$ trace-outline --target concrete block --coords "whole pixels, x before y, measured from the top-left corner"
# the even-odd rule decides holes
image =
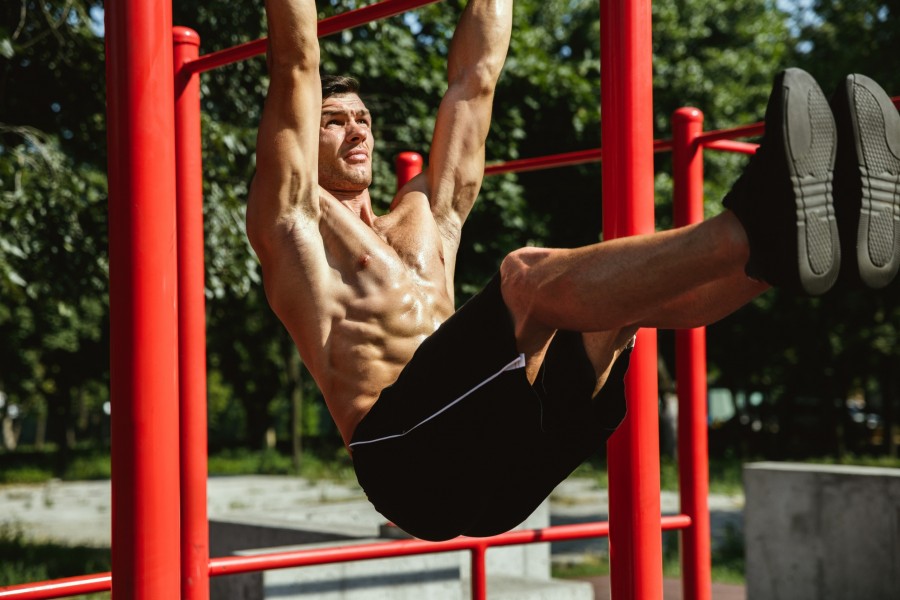
[[[540,580],[550,580],[551,564],[549,543],[531,544],[489,548],[486,553],[486,565],[488,576],[505,576],[527,578],[535,581]],[[515,529],[539,529],[549,526],[550,518],[549,501],[545,501],[520,525]],[[470,552],[462,554],[461,569],[461,575],[465,578],[470,577],[471,569]]]
[[[551,579],[535,579],[493,575],[488,570],[487,595],[488,600],[594,600],[594,589],[592,584],[588,582]],[[471,598],[471,582],[466,578],[462,582],[462,598]]]
[[[374,600],[382,598],[419,600],[425,598],[445,599],[468,598],[470,591],[471,554],[467,551],[303,567],[212,578],[210,586],[211,600],[250,600],[306,598],[329,600]],[[385,541],[372,536],[382,522],[352,501],[319,506],[281,515],[241,514],[210,521],[210,556],[244,555]],[[581,586],[550,580],[550,544],[542,543],[492,548],[485,554],[490,587],[503,598],[579,598]],[[549,526],[551,505],[546,500],[519,528],[537,529]]]
[[[250,523],[245,517],[234,520],[224,519],[209,520],[210,557],[230,556],[251,548],[323,543],[334,546],[360,537],[333,530],[323,531],[300,527],[297,523],[261,517],[256,514]],[[210,579],[210,600],[264,600],[264,577],[262,572],[242,574],[216,577]]]
[[[459,552],[451,552],[308,566],[286,569],[271,570],[263,573],[264,598],[283,600],[410,600],[435,599],[462,600],[460,583]],[[306,544],[302,546],[263,549],[237,553],[242,556],[268,552],[302,550],[332,547],[336,544]],[[384,541],[377,538],[340,543],[345,546]]]
[[[900,469],[782,463],[753,463],[744,467],[747,600],[843,600],[861,598],[868,600],[897,600],[900,596]]]
[[[464,551],[389,558],[272,570],[256,575],[261,592],[249,589],[252,582],[244,580],[245,590],[257,594],[248,596],[228,596],[229,599],[328,600],[466,600],[471,597],[471,580],[460,576],[460,564],[468,559],[469,553]],[[586,582],[554,580],[548,577],[526,578],[493,573],[488,569],[488,597],[492,600],[593,600],[593,586]],[[267,552],[333,547],[333,544],[308,544],[301,546],[264,549],[237,553],[243,556]],[[371,543],[383,540],[372,539],[341,543],[347,545]]]

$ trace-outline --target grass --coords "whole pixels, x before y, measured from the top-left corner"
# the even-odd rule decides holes
[[[710,458],[710,471],[709,488],[711,493],[727,495],[739,495],[743,493],[742,472],[743,462],[733,459]],[[677,491],[679,487],[679,477],[677,460],[667,457],[663,457],[660,462],[660,485],[662,490],[669,491]],[[605,462],[599,461],[593,461],[582,464],[573,475],[595,479],[600,487],[608,487],[608,476]]]
[[[900,457],[880,456],[872,456],[848,454],[839,460],[831,457],[812,459],[805,462],[816,464],[841,465],[847,465],[888,468],[900,468]]]
[[[94,573],[111,571],[111,557],[109,549],[66,545],[26,540],[20,527],[9,524],[0,524],[0,587]],[[74,596],[78,600],[107,600],[111,597],[109,592]]]
[[[0,484],[20,484],[41,483],[56,478],[69,481],[80,480],[94,480],[109,479],[111,471],[109,453],[87,446],[78,447],[70,450],[68,459],[63,466],[52,445],[48,445],[41,449],[29,448],[20,448],[13,452],[0,451]]]
[[[273,450],[254,451],[245,449],[224,451],[209,457],[208,470],[210,475],[240,475],[257,474],[298,476],[311,480],[321,480],[341,482],[355,482],[355,476],[350,459],[344,452],[331,456],[320,456],[310,453],[305,453],[302,458],[299,470],[294,468],[291,458]]]
[[[309,452],[303,455],[299,470],[295,469],[291,458],[273,449],[262,450],[234,449],[220,452],[209,457],[208,462],[209,474],[214,476],[255,474],[300,476],[312,480],[323,480],[343,482],[355,481],[352,463],[343,451],[332,456],[318,456]],[[89,450],[75,450],[60,475],[52,450],[39,451],[26,449],[18,452],[0,452],[0,484],[39,484],[56,478],[66,481],[103,480],[111,477],[111,461],[108,454]]]
[[[724,540],[712,552],[712,563],[711,578],[713,582],[744,585],[745,581],[744,543],[741,534],[730,526],[726,531]],[[605,553],[587,556],[585,560],[574,564],[554,565],[552,571],[553,577],[565,579],[583,579],[600,576],[608,576],[610,572],[609,554]],[[675,532],[664,532],[662,540],[663,544],[663,576],[669,578],[677,578],[681,576],[681,567],[679,551],[679,534]]]

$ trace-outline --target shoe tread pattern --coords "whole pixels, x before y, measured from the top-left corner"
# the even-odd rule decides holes
[[[785,114],[788,120],[785,124],[786,144],[789,154],[789,165],[796,209],[799,277],[801,285],[808,294],[820,295],[831,288],[838,276],[840,257],[837,222],[833,205],[833,182],[837,137],[834,121],[828,101],[814,79],[803,71],[793,71],[786,98]]]
[[[812,88],[808,93],[807,101],[811,125],[811,137],[810,152],[806,153],[800,163],[807,176],[800,178],[799,185],[795,186],[798,200],[798,211],[804,211],[803,220],[806,226],[809,265],[812,272],[818,276],[826,275],[834,266],[833,250],[837,247],[836,224],[832,201],[832,189],[833,169],[836,141],[830,108],[824,94]]]
[[[861,274],[872,287],[881,287],[892,280],[900,263],[900,181],[900,158],[892,149],[888,137],[891,133],[890,124],[895,126],[894,136],[898,135],[896,128],[900,121],[896,114],[885,114],[885,110],[869,88],[854,83],[853,90],[859,134],[860,158],[860,173],[862,180],[862,203],[860,215],[858,257]],[[888,118],[895,122],[888,124]]]

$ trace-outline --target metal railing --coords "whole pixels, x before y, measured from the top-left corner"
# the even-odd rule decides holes
[[[486,595],[485,553],[489,547],[558,541],[611,535],[613,589],[619,599],[661,596],[661,555],[657,541],[644,544],[648,532],[682,530],[682,575],[685,600],[711,599],[707,458],[705,332],[702,328],[676,332],[676,375],[679,397],[679,447],[681,514],[657,519],[659,502],[640,503],[659,494],[659,469],[622,475],[622,464],[610,465],[610,490],[630,488],[639,505],[636,509],[611,497],[611,522],[515,531],[491,538],[460,538],[441,543],[410,540],[243,557],[208,557],[205,333],[199,74],[265,52],[266,39],[199,57],[200,38],[194,31],[165,22],[164,0],[107,4],[110,205],[111,302],[114,354],[111,368],[115,406],[113,450],[113,568],[123,600],[173,598],[208,600],[209,577],[257,570],[462,550],[472,552],[472,597],[480,600]],[[648,152],[673,151],[676,226],[702,221],[703,148],[752,154],[756,145],[734,140],[761,135],[763,124],[703,133],[701,112],[682,108],[673,115],[673,139],[652,142],[644,99],[635,90],[649,90],[649,51],[646,0],[602,3],[603,74],[616,82],[603,86],[605,114],[623,114],[604,128],[604,145],[617,166],[604,181],[604,198],[618,203],[603,220],[621,235],[634,233],[636,219],[627,206],[635,179],[642,181],[638,195],[646,216]],[[110,572],[0,588],[0,598],[47,599],[111,590],[114,582]],[[387,0],[321,21],[318,34],[327,35],[428,4],[437,0]],[[575,165],[602,160],[603,151],[596,149],[490,164],[484,169],[487,175]],[[623,452],[650,454],[629,426]],[[634,370],[655,390],[655,358],[645,366],[631,365]],[[158,40],[173,31],[174,51],[167,67]],[[181,394],[177,415],[161,400]],[[653,426],[655,404],[640,417]],[[633,121],[645,127],[635,134],[622,128]],[[622,179],[627,180],[607,189],[607,179]],[[158,199],[177,197],[175,208]],[[632,59],[636,51],[641,52],[639,70]],[[607,129],[623,129],[607,138]],[[639,145],[641,158],[631,160]],[[177,253],[170,247],[177,236]]]

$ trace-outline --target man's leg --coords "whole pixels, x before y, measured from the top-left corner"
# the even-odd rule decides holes
[[[617,351],[622,338],[642,326],[666,328],[706,325],[732,312],[766,289],[762,281],[813,294],[823,293],[835,283],[840,265],[840,250],[831,190],[837,135],[828,103],[815,80],[802,70],[790,69],[777,75],[766,113],[766,133],[760,148],[724,202],[729,211],[700,224],[655,234],[622,238],[573,250],[523,249],[508,255],[501,267],[502,293],[514,321],[519,350],[526,355],[528,376],[533,378],[556,329],[609,333],[588,336],[587,344],[593,360],[602,366]]]
[[[749,257],[749,247],[741,225],[731,213],[727,212],[700,224],[653,234],[617,239],[577,249],[552,249],[526,248],[510,253],[501,266],[502,293],[513,319],[519,349],[529,361],[529,376],[534,373],[555,330],[562,329],[585,332],[610,332],[593,346],[606,346],[613,353],[630,337],[629,331],[642,326],[666,328],[704,325],[718,319],[750,300],[768,286],[746,278],[744,267]]]

